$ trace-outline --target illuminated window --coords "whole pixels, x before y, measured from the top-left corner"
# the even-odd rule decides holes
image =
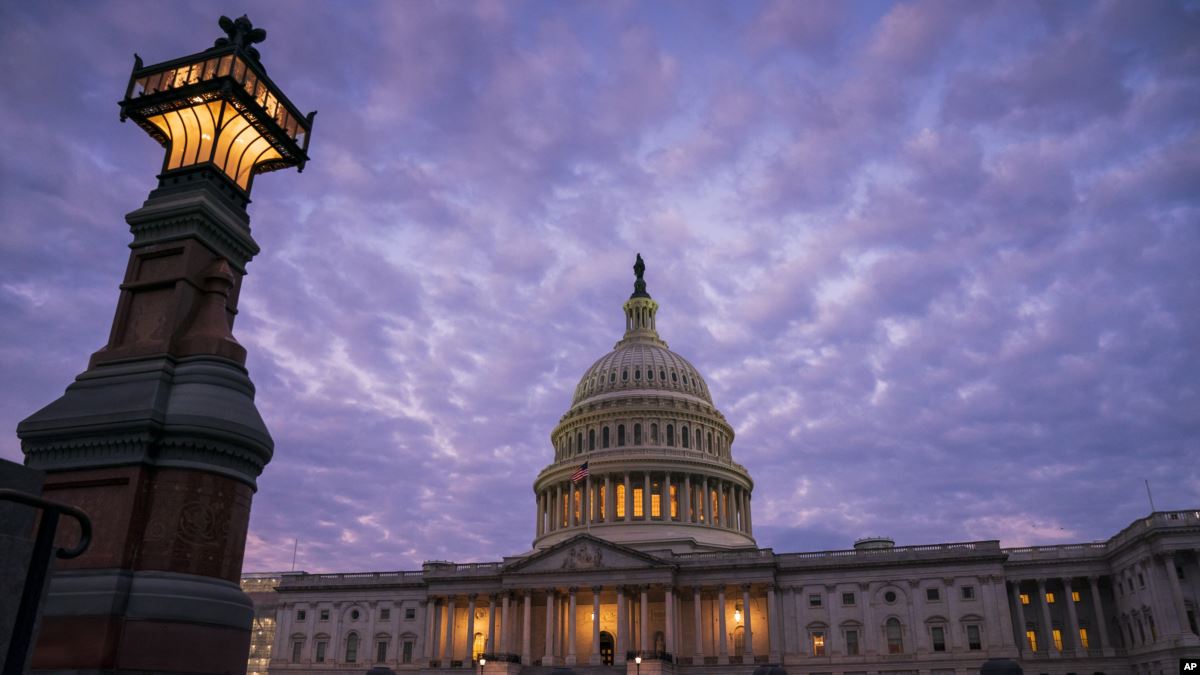
[[[671,519],[676,519],[679,517],[678,510],[678,502],[677,485],[671,483],[669,491],[670,515]]]
[[[580,522],[582,519],[582,491],[579,489],[572,489],[573,509],[574,517],[576,522]]]
[[[931,628],[933,651],[938,652],[944,652],[946,648],[945,641],[945,633],[944,628],[935,626]]]
[[[1030,596],[1023,593],[1019,595],[1020,601],[1022,605],[1029,605],[1031,601]]]
[[[1080,645],[1085,649],[1089,648],[1089,642],[1087,629],[1081,627],[1079,630]]]
[[[1036,631],[1032,630],[1027,630],[1026,635],[1027,641],[1029,645],[1030,651],[1036,653],[1038,650],[1038,645]]]
[[[603,521],[607,518],[606,507],[606,490],[604,485],[598,485],[597,488],[598,499],[599,519]]]
[[[1055,649],[1058,651],[1062,651],[1063,647],[1061,630],[1057,628],[1052,628],[1052,637]]]
[[[651,516],[655,518],[661,518],[662,514],[662,508],[661,501],[662,497],[661,492],[661,485],[656,482],[652,484],[651,495]]]
[[[690,447],[688,427],[686,425],[681,427],[681,433],[680,433],[682,445],[683,448],[688,448]]]
[[[639,487],[635,487],[632,492],[633,494],[633,517],[638,518],[644,517],[643,494],[643,488]]]
[[[560,511],[562,520],[561,525],[563,527],[567,527],[569,520],[569,493],[562,493],[561,498],[562,502],[560,506]]]
[[[1081,600],[1080,593],[1077,591],[1072,591],[1072,601],[1075,602],[1080,602]]]
[[[616,508],[616,518],[624,518],[626,513],[625,511],[626,493],[626,485],[618,483],[615,494]]]
[[[719,525],[719,496],[717,490],[710,490],[710,494],[712,522]]]
[[[485,638],[481,631],[474,634],[472,654],[472,660],[477,661],[483,653],[485,648]]]
[[[1046,592],[1045,596],[1047,604],[1055,604],[1055,595],[1051,592]]]
[[[888,646],[888,650],[890,654],[899,654],[904,652],[901,623],[897,619],[892,618],[885,623],[885,629]]]
[[[966,625],[967,633],[968,650],[981,650],[982,648],[980,625]]]
[[[814,631],[811,633],[812,651],[813,656],[825,656],[825,637],[823,631]]]

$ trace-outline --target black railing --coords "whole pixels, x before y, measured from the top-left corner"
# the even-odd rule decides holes
[[[674,659],[671,653],[664,651],[628,651],[626,655],[626,660],[632,662],[639,656],[641,657],[643,662],[655,660],[673,663]]]
[[[521,664],[520,655],[509,653],[484,653],[480,657],[490,663],[493,662],[500,662],[517,664]]]
[[[0,501],[10,501],[33,507],[42,511],[36,534],[23,589],[3,670],[3,675],[22,675],[34,636],[34,629],[46,579],[49,572],[52,550],[55,557],[63,559],[75,558],[83,553],[90,544],[92,536],[91,521],[83,511],[67,505],[43,499],[20,491],[9,489],[0,489]],[[80,527],[80,539],[72,549],[53,548],[59,518],[63,513],[77,520]]]

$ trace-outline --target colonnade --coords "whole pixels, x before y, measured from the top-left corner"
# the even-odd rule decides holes
[[[476,657],[475,634],[483,635],[483,654],[518,656],[523,665],[623,664],[629,651],[653,656],[661,652],[696,663],[755,662],[753,601],[764,601],[768,618],[777,609],[774,586],[698,586],[683,588],[645,584],[634,586],[573,586],[565,588],[529,589],[490,594],[429,596],[423,640],[418,647],[417,659],[434,667],[468,666]],[[769,618],[765,622],[770,652],[778,654],[777,626]],[[486,623],[475,621],[477,609],[487,606]],[[691,621],[689,644],[684,644],[684,621]],[[601,649],[611,636],[611,656]],[[740,628],[740,643],[732,644],[729,636],[737,635]],[[465,610],[465,631],[461,630],[461,610]],[[683,606],[690,601],[690,617]],[[580,610],[589,607],[588,616]],[[544,638],[535,644],[535,636]]]
[[[1053,659],[1063,653],[1085,655],[1092,649],[1112,650],[1099,584],[1100,576],[1093,575],[1086,577],[1090,597],[1094,623],[1101,645],[1095,645],[1091,634],[1087,636],[1088,645],[1082,645],[1081,625],[1074,595],[1077,591],[1082,594],[1085,585],[1077,583],[1074,577],[1062,577],[1055,579],[1043,577],[1011,581],[1011,601],[1014,608],[1015,625],[1014,630],[1017,643],[1023,656],[1027,657],[1035,653],[1048,653]],[[1062,646],[1061,651],[1055,647],[1053,636],[1053,623],[1048,596],[1048,583],[1056,580],[1062,592],[1055,601],[1065,603],[1069,630],[1064,634],[1060,631]],[[1035,632],[1036,650],[1028,635],[1029,620],[1025,609],[1036,604],[1038,613],[1034,622],[1040,628]],[[1022,584],[1034,584],[1034,593],[1022,592]],[[1022,595],[1028,596],[1030,601],[1028,606],[1022,602]]]
[[[701,473],[659,472],[625,472],[590,475],[578,483],[565,480],[545,486],[537,495],[538,503],[536,525],[537,537],[562,529],[583,528],[593,524],[640,522],[680,522],[729,529],[752,535],[751,490],[739,482]]]

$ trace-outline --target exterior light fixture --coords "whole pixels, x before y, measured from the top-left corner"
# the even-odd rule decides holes
[[[640,665],[642,661],[642,658],[640,654],[636,656],[635,655],[636,672],[640,675]]]
[[[734,620],[735,624],[742,624],[742,613],[740,609],[735,609],[734,614]]]
[[[252,179],[256,174],[295,166],[302,170],[308,158],[306,153],[315,112],[302,114],[267,75],[253,44],[264,40],[267,33],[244,17],[233,20],[223,16],[220,25],[228,37],[218,39],[211,49],[146,67],[137,55],[121,106],[121,120],[131,119],[167,149],[161,179],[167,183],[172,177],[202,169],[213,169],[248,200]]]
[[[478,661],[480,668],[480,675],[482,675],[482,673],[487,661],[486,658],[481,656]]]

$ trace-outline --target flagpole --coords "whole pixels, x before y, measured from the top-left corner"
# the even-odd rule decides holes
[[[1155,508],[1149,484],[1148,479],[1144,479],[1145,484],[1148,498],[1150,505],[1151,513],[1155,513]]]

